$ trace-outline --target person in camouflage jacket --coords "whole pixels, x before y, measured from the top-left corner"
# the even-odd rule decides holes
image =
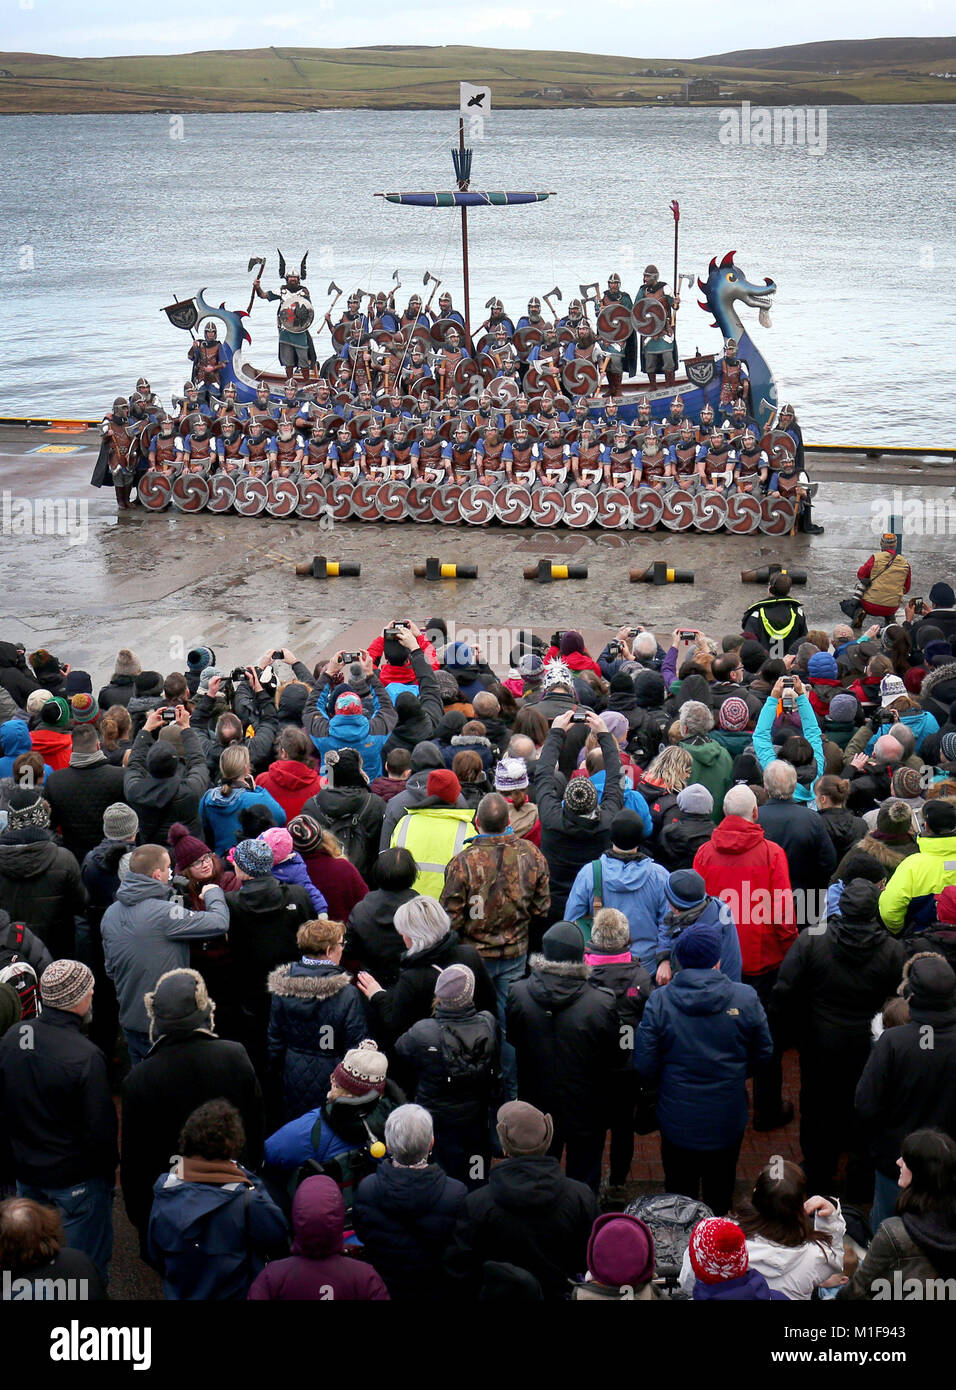
[[[540,934],[550,905],[548,862],[534,845],[513,833],[509,824],[509,806],[498,793],[486,795],[479,805],[475,822],[478,832],[448,864],[441,902],[461,940],[471,942],[485,960],[521,958],[528,953],[529,933]]]

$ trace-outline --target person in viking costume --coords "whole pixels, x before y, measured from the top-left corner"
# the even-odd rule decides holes
[[[279,274],[283,284],[278,292],[263,290],[258,276],[254,283],[254,291],[258,297],[271,301],[278,301],[277,321],[279,332],[279,361],[290,374],[297,373],[307,379],[312,373],[317,361],[314,344],[309,330],[315,317],[309,289],[304,285],[308,252],[302,257],[299,272],[287,272],[285,258],[279,251]]]
[[[212,390],[218,395],[221,385],[223,372],[227,365],[222,349],[223,345],[219,340],[215,323],[211,320],[204,325],[203,339],[194,341],[187,354],[193,364],[192,379],[197,386],[200,401],[208,402]]]

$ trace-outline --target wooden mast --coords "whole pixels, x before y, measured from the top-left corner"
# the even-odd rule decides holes
[[[467,208],[463,203],[461,207],[461,227],[463,286],[463,312],[467,347],[470,353],[472,349],[470,322],[470,299],[467,222]],[[460,191],[467,191],[470,179],[464,176],[466,171],[465,164],[464,119],[460,115],[459,122],[459,147],[462,177],[459,178],[458,187]]]

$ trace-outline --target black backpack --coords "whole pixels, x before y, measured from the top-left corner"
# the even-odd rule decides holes
[[[450,1092],[464,1096],[476,1094],[488,1088],[496,1075],[496,1028],[480,1015],[467,1023],[438,1018],[441,1060],[446,1072],[446,1079]]]
[[[322,810],[316,804],[312,813],[321,826],[330,831],[340,843],[346,856],[356,869],[365,877],[370,868],[368,842],[362,823],[362,818],[370,806],[372,798],[371,793],[366,792],[364,801],[357,812],[332,816]]]
[[[21,1007],[21,1020],[36,1018],[42,1010],[38,979],[35,969],[21,954],[25,933],[25,924],[19,922],[12,925],[13,944],[0,947],[0,983],[10,984],[19,995]]]

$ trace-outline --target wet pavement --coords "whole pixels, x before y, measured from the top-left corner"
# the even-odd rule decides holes
[[[390,617],[444,615],[477,636],[492,666],[505,665],[513,629],[579,627],[594,644],[622,622],[650,627],[663,637],[680,624],[700,625],[712,635],[739,630],[741,614],[762,590],[740,582],[740,570],[778,561],[810,571],[803,594],[811,625],[833,626],[859,564],[871,553],[890,511],[909,515],[904,550],[914,566],[914,593],[925,593],[937,577],[951,576],[956,516],[953,462],[816,456],[810,470],[820,485],[814,514],[827,528],[820,537],[609,531],[346,522],[334,523],[145,511],[138,507],[118,516],[112,490],[88,487],[98,442],[96,435],[4,427],[0,429],[1,636],[33,647],[44,644],[74,664],[107,675],[118,647],[131,646],[145,666],[165,672],[182,668],[185,650],[200,638],[215,648],[221,666],[249,662],[273,647],[289,646],[309,664],[334,649],[365,645]],[[522,579],[522,570],[542,558],[588,564],[589,579],[544,586]],[[361,577],[321,581],[295,576],[294,565],[317,554],[362,563]],[[629,585],[628,570],[660,561],[695,573],[694,586]],[[478,580],[416,580],[412,567],[429,556],[478,566]]]

